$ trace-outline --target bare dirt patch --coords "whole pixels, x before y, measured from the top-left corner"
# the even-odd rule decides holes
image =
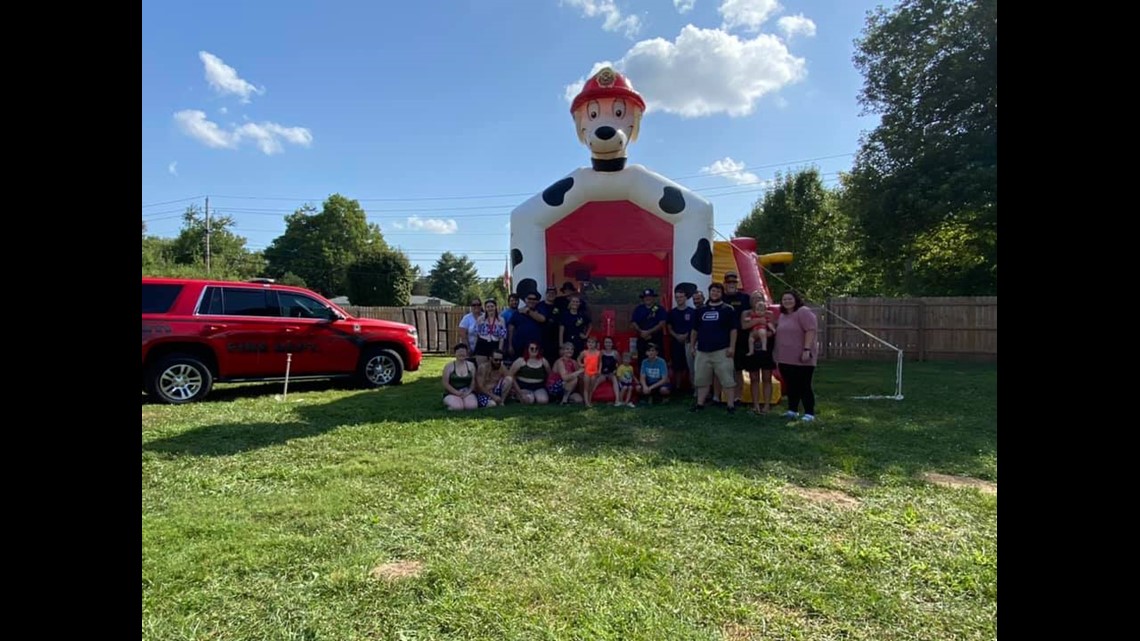
[[[860,477],[844,474],[834,477],[835,482],[842,487],[850,489],[864,489],[871,488],[876,486],[876,482],[871,480]]]
[[[968,477],[948,475],[935,473],[925,473],[920,477],[926,481],[941,486],[955,488],[968,487],[977,489],[987,494],[996,495],[997,491],[996,483]]]
[[[423,569],[423,563],[418,561],[397,561],[380,565],[374,568],[370,572],[370,576],[375,579],[390,581],[396,581],[409,578],[414,578],[420,575]]]
[[[859,500],[851,496],[840,491],[820,488],[805,488],[797,486],[790,486],[789,491],[798,496],[817,503],[833,505],[846,509],[852,509],[857,508],[860,504]]]
[[[725,641],[748,641],[759,638],[756,632],[750,628],[736,623],[729,623],[722,628],[721,633]]]

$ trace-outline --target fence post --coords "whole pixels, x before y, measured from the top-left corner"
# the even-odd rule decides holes
[[[831,357],[831,347],[832,337],[831,320],[832,314],[827,312],[832,309],[832,297],[825,298],[824,322],[823,326],[824,334],[824,359],[828,361]]]
[[[918,360],[923,363],[926,359],[926,345],[925,312],[926,306],[924,298],[917,298],[918,308],[918,317],[917,321],[918,333]]]

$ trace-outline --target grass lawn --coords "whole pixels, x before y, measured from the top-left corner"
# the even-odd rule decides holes
[[[323,384],[291,384],[287,401],[279,401],[280,385],[221,386],[206,403],[184,406],[142,404],[142,639],[281,640],[425,639],[742,640],[746,639],[985,640],[996,639],[996,365],[910,362],[904,367],[904,401],[849,399],[855,395],[892,393],[895,363],[822,362],[816,376],[819,419],[812,425],[714,408],[692,415],[686,402],[639,409],[519,407],[450,414],[442,409],[439,375],[446,359],[431,358],[401,386],[366,392]]]

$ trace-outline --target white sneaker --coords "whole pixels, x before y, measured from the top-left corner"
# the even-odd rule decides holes
[[[801,418],[802,421],[809,422],[814,421],[815,419],[814,415],[810,414],[804,414]]]
[[[783,417],[787,418],[791,418],[793,419],[798,417],[799,416],[797,412],[791,411],[789,410],[783,414]]]

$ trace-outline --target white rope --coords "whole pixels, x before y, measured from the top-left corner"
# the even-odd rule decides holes
[[[827,307],[827,305],[819,305],[824,311],[867,336],[891,349],[895,350],[897,354],[896,379],[895,395],[877,395],[855,396],[850,398],[860,400],[893,400],[900,401],[904,399],[902,391],[903,350],[847,320]],[[750,260],[756,260],[756,255],[740,247],[714,229],[715,233],[726,241],[733,250],[740,253]],[[766,267],[757,263],[769,276],[773,277],[789,288],[794,289],[788,282]]]

